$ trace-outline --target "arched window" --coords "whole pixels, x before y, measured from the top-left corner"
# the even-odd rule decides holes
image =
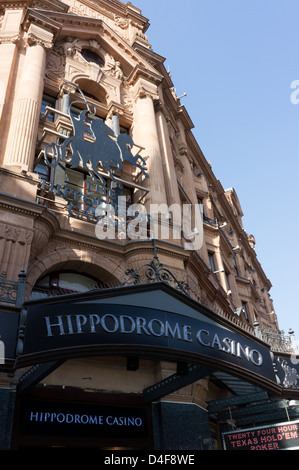
[[[37,281],[32,291],[30,298],[32,300],[73,293],[81,293],[100,288],[108,287],[105,284],[88,275],[74,272],[52,272],[41,278]]]
[[[96,53],[88,49],[82,49],[81,52],[81,54],[85,60],[91,63],[94,63],[102,67],[104,66],[104,60]]]
[[[106,104],[107,102],[107,92],[104,87],[103,87],[98,83],[95,81],[88,78],[82,78],[77,81],[78,85],[81,89],[87,98],[92,98],[93,100],[98,101],[101,103]]]

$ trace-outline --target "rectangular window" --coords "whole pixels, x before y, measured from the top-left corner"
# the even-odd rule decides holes
[[[226,287],[227,291],[231,291],[229,277],[230,273],[226,270],[224,271],[225,275]]]
[[[45,164],[42,158],[37,165],[35,167],[33,171],[38,174],[41,179],[47,182],[49,181],[50,175],[50,168],[47,166]]]
[[[66,167],[66,178],[65,187],[69,189],[66,193],[67,200],[72,203],[72,208],[82,211],[89,207],[93,207],[95,208],[103,202],[107,202],[107,189],[99,183],[96,183],[91,177],[91,176],[79,171],[72,170]]]
[[[203,199],[198,197],[197,199],[199,207],[200,207],[200,212],[203,219],[205,217],[205,213],[204,208]]]
[[[107,203],[112,205],[115,209],[115,214],[117,211],[118,196],[125,196],[127,206],[132,203],[132,190],[126,187],[120,188],[111,180],[106,180],[106,186],[102,186],[102,184],[94,181],[91,176],[79,171],[72,170],[67,168],[66,171],[67,181],[65,185],[70,190],[67,194],[68,200],[72,202],[72,207],[78,210],[84,210],[88,207],[92,207],[95,209],[101,204]]]
[[[213,273],[214,272],[216,271],[215,262],[215,258],[214,253],[210,252],[208,252],[208,255],[210,267]]]
[[[46,112],[47,111],[46,109],[47,107],[56,108],[56,98],[52,97],[48,95],[43,95],[41,107],[41,115],[43,116]],[[54,122],[55,117],[55,113],[51,111],[49,111],[47,115],[47,116],[46,120],[50,122]]]
[[[246,302],[242,302],[242,310],[246,320],[249,322],[248,309],[247,304]]]
[[[233,259],[233,263],[235,275],[238,276],[239,276],[239,273],[237,263],[235,259]]]

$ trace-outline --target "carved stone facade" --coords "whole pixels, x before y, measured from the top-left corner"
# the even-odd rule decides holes
[[[115,0],[70,0],[8,1],[0,0],[0,264],[0,273],[5,272],[8,279],[16,282],[22,268],[26,274],[25,300],[29,299],[44,287],[45,279],[66,274],[85,276],[104,287],[120,285],[126,280],[125,271],[135,272],[152,261],[155,255],[176,280],[188,284],[190,297],[214,312],[216,321],[220,319],[249,335],[256,335],[256,324],[279,333],[279,326],[270,295],[271,284],[256,257],[254,236],[245,234],[242,224],[242,209],[234,189],[224,190],[202,152],[192,133],[193,124],[185,108],[175,94],[174,85],[164,65],[164,58],[152,50],[146,34],[149,23],[137,6]],[[90,209],[88,188],[96,184],[81,165],[74,169],[67,158],[54,170],[44,163],[45,149],[54,142],[58,145],[74,132],[68,110],[80,113],[84,107],[80,89],[93,111],[93,118],[102,120],[108,127],[133,139],[135,156],[139,153],[145,161],[149,179],[137,166],[124,162],[121,170],[115,174],[131,204],[141,204],[148,209],[154,204],[201,206],[203,221],[203,242],[197,250],[186,249],[191,240],[184,234],[166,240],[158,236],[154,244],[151,236],[143,241],[127,237],[112,240],[98,239],[95,230],[95,208]],[[174,364],[161,360],[143,360],[140,374],[128,378],[128,372],[123,369],[124,357],[99,358],[71,359],[44,378],[42,384],[53,387],[75,387],[108,393],[140,393],[145,386],[166,378],[173,372]],[[168,396],[170,402],[194,404],[205,410],[210,399],[228,396],[229,392],[218,386],[216,381],[201,379]],[[4,370],[0,375],[0,387],[11,381],[13,390],[22,371],[14,370],[12,374]],[[92,378],[88,387],[80,378],[86,368]],[[101,168],[102,173],[112,188],[114,180]]]

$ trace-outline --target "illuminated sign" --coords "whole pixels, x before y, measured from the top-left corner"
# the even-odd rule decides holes
[[[299,422],[289,422],[271,425],[266,427],[262,427],[247,429],[245,429],[230,433],[222,433],[223,441],[225,450],[273,450],[295,449],[299,449]]]
[[[66,402],[49,402],[42,400],[31,400],[29,399],[22,402],[20,421],[20,430],[21,434],[32,434],[77,437],[88,437],[88,436],[113,438],[126,437],[142,438],[147,437],[148,427],[147,412],[145,408],[129,407]]]

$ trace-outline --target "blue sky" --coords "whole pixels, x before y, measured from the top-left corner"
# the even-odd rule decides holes
[[[133,4],[142,10],[143,15],[149,18],[151,24],[147,33],[154,50],[166,58],[165,65],[169,67],[178,97],[186,92],[187,96],[182,100],[195,126],[193,132],[207,160],[211,162],[214,173],[224,188],[234,187],[238,195],[244,214],[243,222],[245,230],[256,237],[256,252],[263,269],[272,283],[271,295],[281,328],[286,332],[292,327],[299,341],[299,307],[296,302],[299,273],[298,239],[299,225],[298,219],[299,187],[298,175],[299,165],[299,104],[291,103],[291,83],[299,78],[299,0],[179,0],[133,0]]]

